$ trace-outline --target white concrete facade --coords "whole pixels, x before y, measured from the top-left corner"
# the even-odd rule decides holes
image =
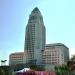
[[[25,63],[31,63],[42,64],[42,51],[45,50],[45,36],[46,38],[45,31],[45,27],[43,22],[43,18],[41,14],[41,13],[37,7],[35,8],[34,8],[29,17],[28,23],[26,27],[26,31],[25,40],[25,45],[24,50],[27,54],[28,55],[26,59]]]

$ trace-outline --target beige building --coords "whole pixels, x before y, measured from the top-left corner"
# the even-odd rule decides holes
[[[43,51],[43,54],[42,54],[42,63],[45,65],[49,67],[48,65],[52,64],[51,65],[62,65],[62,64],[65,64],[69,60],[69,48],[64,45],[64,44],[61,43],[47,44],[44,51]],[[16,52],[16,53],[12,53],[12,54],[10,54],[10,56],[9,56],[9,65],[22,64],[26,62],[26,58],[28,55],[26,52]],[[51,66],[50,66],[51,67]]]
[[[60,43],[55,43],[53,44],[48,44],[47,43],[46,48],[43,54],[43,58],[42,61],[43,59],[42,63],[44,64],[48,64],[59,65],[65,64],[69,59],[69,50],[64,44]]]
[[[14,65],[19,64],[23,64],[24,59],[25,55],[24,52],[18,52],[10,54],[9,59],[9,65]]]

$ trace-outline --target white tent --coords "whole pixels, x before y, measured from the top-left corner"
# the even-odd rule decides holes
[[[18,72],[16,73],[21,72],[25,72],[30,70],[30,68],[25,68],[23,69],[15,72]]]

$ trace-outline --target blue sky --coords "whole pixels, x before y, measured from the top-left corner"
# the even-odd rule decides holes
[[[44,24],[46,28],[46,43],[62,43],[66,45],[68,48],[69,46],[70,51],[70,55],[75,54],[75,34],[74,36],[75,28],[75,0],[0,0],[0,60],[5,59],[9,60],[9,54],[13,52],[19,52],[24,51],[24,46],[25,32],[25,28],[28,22],[29,15],[33,9],[37,6],[41,12],[43,16],[44,22]]]

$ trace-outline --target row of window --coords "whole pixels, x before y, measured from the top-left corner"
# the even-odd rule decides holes
[[[13,56],[10,58],[23,58],[23,56]]]
[[[16,60],[14,61],[21,60],[22,62],[23,58],[17,58],[19,59],[12,58],[12,60]]]

